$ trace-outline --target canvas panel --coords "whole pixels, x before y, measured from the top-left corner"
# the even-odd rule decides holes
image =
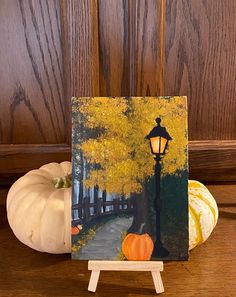
[[[188,198],[187,101],[186,97],[84,97],[80,98],[72,98],[72,113],[73,121],[72,138],[73,184],[72,207],[72,259],[121,260],[154,260],[158,259],[175,260],[186,260],[188,256]]]

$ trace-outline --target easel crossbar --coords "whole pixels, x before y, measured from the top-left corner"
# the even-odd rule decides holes
[[[88,270],[103,271],[154,271],[159,271],[157,272],[163,271],[163,262],[159,261],[91,261],[91,259],[88,263]]]

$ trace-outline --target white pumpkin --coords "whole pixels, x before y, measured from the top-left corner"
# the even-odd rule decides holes
[[[9,224],[17,238],[22,242],[32,248],[39,251],[57,254],[64,253],[69,253],[71,249],[71,183],[67,177],[71,174],[71,162],[64,162],[60,163],[51,163],[43,166],[36,170],[32,170],[15,182],[8,193],[7,202],[7,212]]]
[[[218,218],[218,210],[217,205],[215,200],[209,191],[204,185],[197,181],[189,180],[188,184],[189,204],[189,250],[193,249],[196,246],[202,243],[207,240],[214,228],[217,222]]]

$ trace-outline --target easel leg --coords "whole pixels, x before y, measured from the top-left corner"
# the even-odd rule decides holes
[[[100,271],[98,270],[99,271],[92,270],[92,272],[90,278],[88,289],[88,291],[93,292],[95,292],[97,287],[98,279],[99,279]]]
[[[164,291],[164,289],[161,277],[160,272],[156,271],[151,271],[152,276],[155,288],[157,294],[163,293]]]

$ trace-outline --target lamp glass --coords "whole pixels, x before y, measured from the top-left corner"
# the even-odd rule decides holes
[[[160,153],[163,154],[165,150],[168,140],[165,138],[161,137],[160,148]]]
[[[155,137],[151,137],[150,140],[152,150],[153,154],[163,154],[165,150],[167,143],[167,139],[159,136]]]

